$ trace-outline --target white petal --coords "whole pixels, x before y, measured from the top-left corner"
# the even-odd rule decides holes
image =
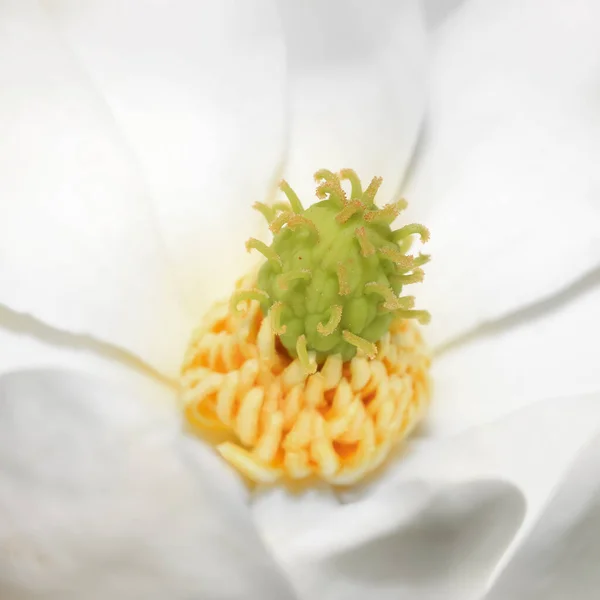
[[[413,480],[397,486],[392,493],[361,504],[340,507],[324,519],[322,508],[302,530],[296,526],[295,537],[288,538],[282,550],[283,534],[279,540],[279,558],[287,568],[301,598],[310,598],[358,600],[367,597],[377,600],[408,600],[414,598],[434,598],[436,593],[445,598],[463,598],[466,590],[476,581],[480,584],[489,574],[490,564],[495,564],[522,521],[524,510],[524,500],[516,487],[500,481],[463,482],[455,484]],[[468,577],[456,576],[468,567]],[[290,519],[298,518],[295,512]]]
[[[140,396],[152,403],[172,407],[176,404],[176,388],[170,382],[162,379],[151,369],[141,361],[121,350],[83,335],[70,334],[53,328],[27,315],[20,315],[0,306],[0,375],[17,370],[36,368],[53,368],[74,369],[80,372],[99,377],[126,392]]]
[[[423,5],[427,23],[430,28],[434,29],[444,23],[465,0],[423,0]]]
[[[304,597],[388,600],[411,600],[415,598],[444,598],[450,600],[481,597],[491,576],[508,550],[525,537],[581,447],[597,430],[600,423],[600,396],[595,395],[541,402],[495,423],[477,428],[456,437],[420,441],[360,495],[346,498],[349,503],[335,506],[327,499],[312,505],[312,523],[306,511],[297,519],[299,503],[264,494],[255,510],[264,536]]]
[[[491,421],[543,398],[600,390],[600,370],[598,366],[598,341],[600,337],[600,271],[588,279],[584,290],[579,285],[566,294],[533,310],[529,310],[497,327],[484,330],[469,343],[446,352],[434,361],[432,372],[435,386],[435,395],[426,423],[426,432],[432,436],[450,435],[476,425]]]
[[[304,201],[314,200],[313,172],[322,167],[335,171],[344,168],[354,168],[367,183],[375,175],[384,176],[384,182],[378,200],[389,199],[397,190],[412,154],[424,111],[426,76],[425,35],[419,6],[417,1],[396,2],[389,0],[378,0],[367,3],[358,1],[304,2],[287,1],[280,3],[286,37],[291,84],[290,94],[291,110],[290,148],[285,176]]]
[[[90,84],[83,70],[34,3],[3,3],[0,9],[0,89],[0,301],[18,312],[29,313],[55,327],[89,335],[123,347],[164,370],[174,372],[189,331],[156,231],[147,195],[127,150],[101,95]]]
[[[580,600],[593,600],[597,598],[600,579],[597,563],[600,552],[600,436],[596,435],[590,443],[582,450],[529,536],[520,547],[487,596],[486,600],[502,600],[506,598],[513,600],[561,600],[570,597]]]
[[[435,313],[429,334],[435,343],[444,343],[484,321],[492,320],[549,296],[581,277],[600,263],[600,172],[596,166],[600,155],[600,109],[597,101],[598,57],[600,53],[600,4],[591,0],[577,0],[566,3],[559,0],[509,0],[505,2],[474,0],[465,3],[436,33],[429,129],[407,197],[431,230],[430,252],[434,255],[419,301]]]
[[[227,0],[220,2],[196,2],[189,0],[162,2],[122,2],[118,0],[95,0],[87,1],[59,0],[51,3],[52,13],[75,52],[101,91],[138,162],[154,204],[153,209],[176,279],[183,290],[187,309],[198,318],[215,296],[227,293],[234,280],[241,276],[249,262],[243,242],[262,224],[262,218],[250,208],[256,200],[266,200],[283,157],[284,121],[285,54],[276,7],[268,0]]]
[[[46,600],[98,600],[108,598],[184,599],[202,597],[237,600],[267,598],[277,600],[291,597],[285,581],[261,545],[248,514],[242,485],[213,455],[178,435],[179,422],[174,413],[151,407],[144,399],[119,392],[89,377],[72,372],[32,371],[4,375],[0,380],[0,505],[3,517],[0,523],[0,595],[4,598],[38,598]]]

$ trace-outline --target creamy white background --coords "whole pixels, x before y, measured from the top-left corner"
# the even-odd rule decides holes
[[[419,2],[254,2],[1,0],[0,9],[0,597],[10,600],[129,598],[471,599],[595,598],[600,533],[597,501],[600,411],[600,371],[596,349],[600,323],[600,8],[594,0]],[[315,489],[299,495],[265,487],[251,494],[210,449],[181,434],[174,380],[187,335],[207,305],[253,260],[244,253],[244,237],[267,233],[250,204],[275,195],[275,182],[283,175],[309,200],[312,172],[321,167],[355,167],[363,178],[383,174],[382,201],[402,192],[411,203],[407,217],[424,220],[431,228],[434,259],[417,299],[435,315],[427,334],[436,351],[434,403],[425,425],[378,477],[350,490]]]

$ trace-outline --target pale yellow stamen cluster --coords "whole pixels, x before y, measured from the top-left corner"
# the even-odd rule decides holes
[[[307,370],[299,359],[292,360],[276,342],[272,319],[263,318],[257,301],[248,295],[246,311],[240,316],[232,313],[229,302],[216,305],[192,338],[182,369],[182,398],[187,422],[195,429],[222,432],[222,441],[216,446],[221,455],[248,478],[256,482],[273,482],[281,478],[298,479],[316,476],[333,484],[344,485],[356,482],[379,466],[398,442],[407,436],[423,415],[430,398],[428,374],[430,358],[416,325],[411,320],[397,319],[390,330],[376,346],[375,358],[369,359],[363,352],[345,364],[339,355],[330,356],[319,368]],[[238,289],[246,290],[255,284],[251,276],[239,282]]]

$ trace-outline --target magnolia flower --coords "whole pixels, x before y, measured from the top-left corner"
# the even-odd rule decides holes
[[[196,598],[251,599],[423,598],[548,599],[596,598],[599,546],[600,377],[594,344],[600,334],[600,217],[599,6],[592,0],[473,0],[425,6],[425,22],[417,0],[404,2],[137,2],[56,0],[38,3],[20,0],[0,4],[0,365],[0,595],[3,599]],[[174,384],[188,336],[212,301],[226,294],[250,263],[242,243],[264,227],[250,204],[274,196],[276,182],[284,175],[303,199],[313,198],[310,175],[319,167],[353,167],[364,177],[383,175],[382,200],[403,193],[415,218],[431,227],[433,260],[418,301],[434,315],[426,334],[434,351],[434,401],[424,426],[378,477],[344,490],[324,486],[293,493],[283,487],[248,488],[208,445],[183,433]]]

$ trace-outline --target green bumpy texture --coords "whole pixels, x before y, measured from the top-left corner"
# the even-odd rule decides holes
[[[329,355],[339,353],[346,362],[357,353],[357,347],[345,339],[343,331],[349,332],[369,342],[375,343],[383,337],[398,313],[407,318],[418,318],[424,323],[426,312],[408,310],[412,305],[390,308],[381,293],[373,292],[373,284],[379,284],[379,289],[387,288],[398,299],[406,281],[429,257],[421,256],[412,261],[397,260],[397,254],[406,252],[408,237],[416,232],[409,230],[404,239],[393,231],[388,221],[393,221],[395,215],[386,219],[366,219],[365,214],[379,211],[371,198],[358,197],[355,189],[350,201],[344,194],[320,193],[327,198],[300,212],[305,224],[297,226],[284,225],[276,229],[270,249],[275,252],[279,260],[267,260],[259,269],[257,287],[268,295],[261,300],[261,308],[266,317],[274,304],[279,302],[279,322],[286,332],[279,334],[281,342],[292,357],[296,357],[298,337],[306,335],[306,350],[315,352],[317,362],[321,362]],[[318,330],[333,319],[332,312],[338,311],[341,306],[341,319],[333,331],[325,335]],[[352,201],[359,208],[342,222],[340,212]],[[384,248],[396,252],[396,260],[390,259]],[[278,215],[274,209],[272,221]],[[296,274],[297,278],[289,277],[290,273]],[[389,205],[388,212],[395,206]],[[281,282],[287,278],[287,285]]]

